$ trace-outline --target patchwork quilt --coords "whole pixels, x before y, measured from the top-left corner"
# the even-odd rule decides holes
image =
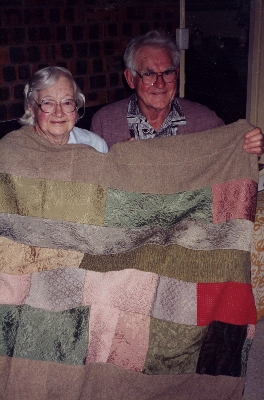
[[[54,146],[36,134],[31,127],[24,127],[7,135],[0,143],[0,393],[3,399],[78,399],[103,400],[242,399],[248,354],[254,334],[256,313],[250,280],[250,253],[257,192],[258,170],[257,157],[246,153],[242,148],[244,135],[252,126],[241,120],[227,126],[193,134],[115,144],[106,155],[84,145],[70,145]]]

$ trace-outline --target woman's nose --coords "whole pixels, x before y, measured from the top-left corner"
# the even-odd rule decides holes
[[[60,103],[56,103],[54,114],[59,116],[63,114],[64,113],[62,108],[62,104]]]

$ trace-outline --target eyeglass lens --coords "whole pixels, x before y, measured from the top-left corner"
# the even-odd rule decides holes
[[[152,85],[157,81],[158,77],[158,76],[162,76],[163,79],[165,83],[169,83],[175,81],[177,77],[176,70],[169,70],[159,73],[155,72],[151,72],[142,74],[142,78],[143,82],[144,83],[148,85]]]
[[[54,112],[58,104],[59,105],[60,104],[63,111],[64,112],[68,113],[72,112],[76,110],[76,103],[74,100],[70,99],[65,99],[58,103],[56,101],[52,100],[42,100],[40,104],[40,107],[43,112],[50,113]]]

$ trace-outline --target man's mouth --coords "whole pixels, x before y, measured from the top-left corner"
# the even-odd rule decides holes
[[[152,93],[152,95],[157,96],[164,96],[168,94],[165,92],[157,92],[159,93],[156,92],[154,93]]]
[[[167,94],[167,91],[157,91],[159,92],[156,91],[151,93],[157,95],[162,95]]]

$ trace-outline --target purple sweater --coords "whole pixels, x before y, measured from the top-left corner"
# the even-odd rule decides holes
[[[103,107],[93,116],[90,130],[103,138],[109,147],[118,142],[121,142],[130,137],[127,120],[127,116],[128,98],[120,101],[113,103]],[[223,120],[218,117],[215,113],[207,107],[197,103],[181,98],[177,98],[184,113],[186,118],[186,125],[178,125],[178,134],[192,133],[218,127],[224,125]]]

